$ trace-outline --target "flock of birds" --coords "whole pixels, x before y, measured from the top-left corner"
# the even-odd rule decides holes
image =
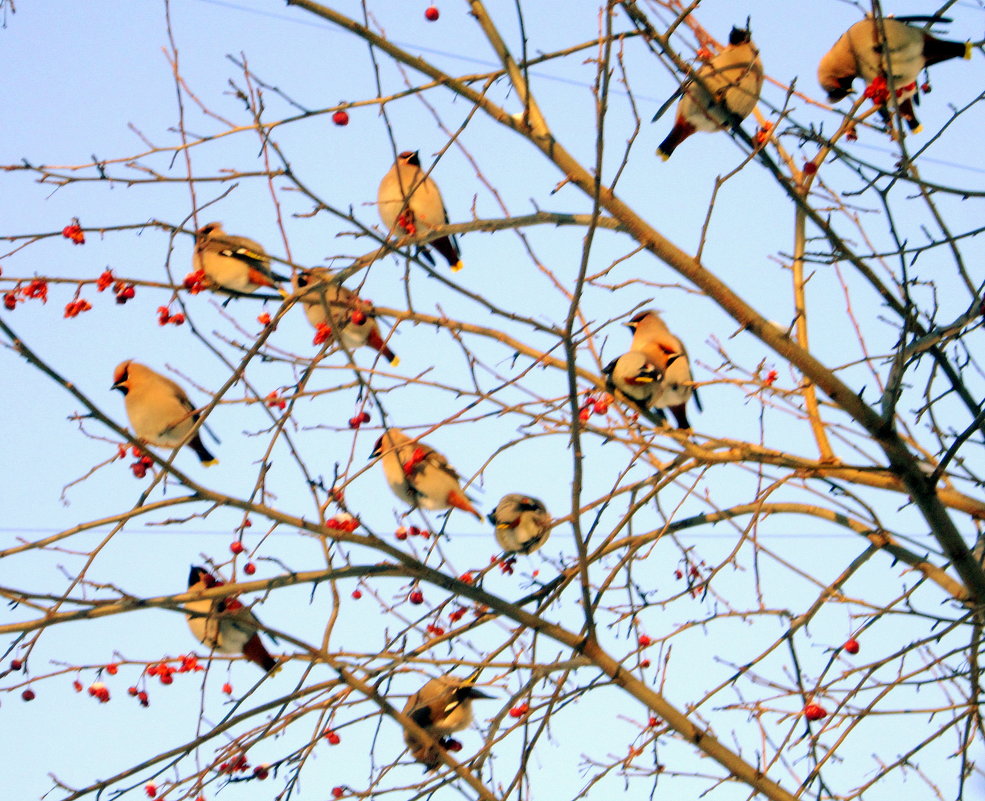
[[[970,57],[970,45],[938,39],[910,23],[931,18],[864,19],[851,27],[822,59],[817,77],[833,103],[849,94],[854,78],[861,77],[870,88],[881,79],[896,91],[898,112],[912,130],[919,128],[911,104],[917,97],[917,76],[925,67],[958,56]],[[695,393],[687,350],[654,310],[646,310],[626,322],[632,333],[631,348],[604,368],[608,388],[628,402],[665,420],[662,409],[669,409],[680,429],[690,429],[685,406]],[[697,70],[696,79],[683,84],[674,126],[657,151],[665,160],[695,131],[716,131],[745,119],[758,102],[763,79],[762,62],[748,30],[733,28],[728,45]],[[123,392],[126,412],[136,440],[171,449],[187,444],[206,467],[217,462],[197,434],[197,409],[178,383],[130,359],[115,368],[113,388]],[[391,427],[377,440],[370,458],[378,458],[391,491],[409,507],[433,510],[460,509],[482,519],[445,456],[425,443]],[[350,357],[357,348],[369,347],[394,366],[400,362],[379,329],[373,305],[333,280],[332,272],[324,268],[298,269],[289,280],[310,324],[318,330],[329,326],[336,341]],[[378,186],[378,210],[386,230],[402,244],[415,244],[419,256],[434,265],[428,247],[415,241],[449,222],[438,186],[422,169],[417,152],[401,152]],[[275,274],[263,246],[248,238],[226,234],[219,223],[211,223],[198,230],[193,265],[214,289],[244,295],[275,288],[288,280]],[[444,738],[469,726],[473,699],[490,697],[474,687],[478,673],[466,680],[447,676],[432,679],[408,699],[403,712],[432,736],[427,742],[406,731],[405,740],[412,756],[431,770],[442,761],[438,749],[448,744]],[[269,673],[278,665],[259,638],[260,624],[252,612],[234,597],[188,602],[188,624],[197,639],[212,650],[243,655]],[[547,541],[553,520],[541,500],[512,492],[503,497],[489,516],[498,542],[507,554],[532,553]],[[440,236],[429,243],[456,272],[462,265],[460,249],[454,236]],[[189,591],[200,592],[223,584],[206,567],[194,566],[189,577]]]

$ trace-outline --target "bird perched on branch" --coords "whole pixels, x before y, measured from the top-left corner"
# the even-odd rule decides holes
[[[851,26],[822,58],[818,68],[818,78],[821,86],[827,91],[829,102],[836,102],[851,93],[854,79],[861,76],[867,86],[866,93],[880,108],[884,119],[889,120],[889,113],[886,108],[890,91],[888,75],[892,75],[892,87],[895,91],[900,115],[912,131],[919,132],[920,126],[913,109],[913,99],[919,100],[917,80],[920,72],[931,65],[957,57],[970,58],[972,44],[939,39],[908,22],[948,21],[938,17],[908,17],[877,19],[868,17]]]
[[[277,665],[277,661],[268,652],[259,637],[260,623],[250,610],[234,597],[187,602],[185,609],[196,614],[187,615],[189,626],[194,636],[206,647],[222,653],[241,654],[270,674]],[[189,592],[199,592],[223,585],[206,567],[192,566],[188,581]]]
[[[677,108],[674,126],[657,150],[657,154],[666,161],[681,143],[696,131],[714,131],[737,124],[751,113],[759,99],[764,77],[763,66],[749,30],[733,27],[726,47],[696,71],[697,80],[688,80],[679,91],[682,96]],[[662,114],[662,109],[654,116],[654,122]]]
[[[406,235],[412,239],[429,233],[430,229],[448,224],[448,217],[437,185],[421,168],[418,151],[405,151],[400,153],[395,164],[382,179],[378,191],[378,209],[380,217],[388,232],[401,237]],[[430,243],[448,263],[453,271],[458,271],[463,267],[457,242],[454,236],[443,236]],[[433,265],[433,260],[427,247],[421,246],[418,253]]]
[[[603,370],[608,390],[613,393],[618,390],[642,410],[647,411],[657,407],[664,391],[663,372],[644,352],[631,350],[610,362]]]
[[[212,222],[202,227],[197,233],[193,264],[194,268],[203,272],[208,280],[214,285],[241,294],[249,294],[267,288],[283,293],[277,284],[288,279],[274,273],[270,266],[270,259],[261,245],[252,239],[227,234],[219,222]]]
[[[669,408],[674,415],[678,428],[687,429],[691,427],[687,419],[685,406],[692,394],[700,412],[702,406],[692,385],[693,381],[687,351],[679,339],[671,333],[655,310],[646,310],[634,316],[626,325],[633,333],[631,351],[642,353],[646,358],[663,376],[659,397],[651,399],[651,405],[660,408]]]
[[[185,392],[178,384],[144,365],[129,359],[115,368],[112,389],[118,390],[124,395],[126,412],[136,438],[147,444],[170,448],[176,448],[186,443],[196,454],[203,465],[208,467],[218,463],[215,457],[206,449],[197,431],[189,440],[188,435],[200,417]]]
[[[467,728],[473,719],[472,704],[473,699],[486,699],[492,697],[475,688],[474,682],[477,675],[463,681],[448,676],[431,679],[417,692],[408,699],[402,712],[439,741],[453,733]],[[426,766],[426,770],[434,770],[440,763],[438,745],[423,742],[406,730],[404,738],[412,757]]]
[[[391,428],[377,440],[370,458],[380,458],[386,480],[395,495],[413,508],[419,507],[431,510],[441,510],[453,507],[466,511],[481,520],[480,515],[462,489],[459,476],[444,456],[422,442],[413,441],[399,429]]]
[[[366,344],[379,353],[394,366],[399,365],[399,359],[385,343],[377,325],[375,308],[370,301],[361,299],[356,293],[333,281],[331,272],[323,267],[299,270],[291,280],[296,291],[303,291],[300,301],[310,324],[317,329],[321,326],[329,326],[337,332],[340,339],[347,349],[353,351]]]
[[[486,517],[495,527],[495,536],[498,543],[507,553],[520,553],[529,554],[537,550],[545,544],[549,536],[552,519],[545,506],[540,500],[526,495],[512,493],[502,496],[494,511]]]

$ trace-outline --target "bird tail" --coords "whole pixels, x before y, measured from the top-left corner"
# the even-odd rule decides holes
[[[369,333],[366,340],[368,345],[384,356],[392,366],[399,366],[399,359],[387,345],[382,338],[378,330],[374,327]]]
[[[926,34],[924,48],[925,67],[954,58],[971,59],[972,43],[938,39]]]
[[[441,237],[432,243],[434,247],[447,262],[454,272],[461,270],[463,266],[460,256],[460,252],[456,241],[454,237]]]
[[[450,506],[468,512],[481,521],[482,516],[475,508],[469,498],[459,491],[454,490],[448,494],[447,502]]]
[[[696,131],[695,127],[683,119],[678,118],[670,132],[657,149],[657,154],[664,161],[668,160],[678,146],[687,138]]]
[[[211,454],[202,442],[197,432],[194,437],[190,440],[189,445],[196,454],[203,466],[208,467],[218,464],[218,460]]]
[[[277,666],[277,660],[272,657],[266,649],[260,639],[259,634],[255,634],[246,643],[243,648],[243,654],[251,661],[258,665],[268,673],[272,673]]]

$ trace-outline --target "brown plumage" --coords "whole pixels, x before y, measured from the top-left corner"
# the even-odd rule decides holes
[[[387,231],[399,237],[407,236],[411,239],[428,233],[430,229],[448,224],[448,216],[439,190],[436,184],[421,168],[418,152],[404,151],[399,154],[396,162],[382,179],[378,189],[378,209],[380,217]],[[445,259],[454,272],[462,268],[459,248],[455,236],[443,236],[430,243]],[[420,254],[433,264],[427,246],[419,249]]]
[[[277,283],[287,280],[272,272],[269,259],[263,247],[252,239],[227,234],[219,222],[212,222],[202,227],[197,233],[193,265],[195,269],[203,271],[209,281],[215,286],[243,294],[250,294],[266,288],[274,289],[281,293]]]
[[[474,688],[473,680],[461,680],[446,676],[430,680],[408,699],[402,712],[439,741],[453,733],[467,728],[473,720],[472,699],[492,697]],[[413,758],[426,766],[426,770],[435,769],[440,763],[439,747],[441,743],[436,744],[423,742],[406,730],[403,736]]]
[[[132,360],[126,360],[115,368],[112,389],[119,390],[124,395],[126,412],[136,438],[148,444],[170,448],[175,448],[186,443],[196,454],[203,465],[207,467],[216,464],[216,460],[203,444],[197,432],[188,440],[189,434],[199,417],[185,392],[178,384],[148,367]]]

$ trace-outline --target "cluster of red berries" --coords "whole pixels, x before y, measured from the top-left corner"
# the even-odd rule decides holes
[[[337,732],[336,732],[330,728],[326,728],[323,732],[322,735],[328,742],[331,745],[337,745],[341,743],[341,739]]]
[[[515,706],[509,710],[509,716],[518,719],[526,715],[529,711],[529,705],[525,702]]]
[[[827,717],[827,712],[823,707],[816,703],[809,703],[804,708],[803,712],[806,718],[811,721],[817,721]]]
[[[353,516],[347,513],[343,512],[334,516],[326,522],[326,527],[330,529],[350,533],[356,530],[359,526],[359,521]]]
[[[194,295],[203,291],[206,287],[206,276],[204,270],[197,270],[186,275],[183,281],[184,288]]]
[[[137,460],[130,464],[130,468],[136,478],[141,479],[145,478],[148,470],[153,464],[153,460],[147,453],[137,446],[133,446],[130,450],[131,454]],[[126,458],[127,452],[127,447],[124,443],[118,446],[118,458]]]
[[[313,345],[319,345],[323,344],[331,338],[332,334],[332,327],[323,322],[317,325],[315,335],[313,338]]]
[[[612,402],[612,397],[607,394],[603,394],[597,398],[590,392],[579,410],[579,420],[582,422],[587,422],[593,414],[606,414]]]
[[[409,527],[401,526],[396,529],[395,534],[396,539],[401,540],[406,540],[408,536],[413,537],[419,536],[425,539],[429,539],[431,536],[431,532],[426,529],[421,529],[413,525]]]
[[[114,276],[111,269],[107,268],[97,279],[96,286],[98,292],[104,292],[115,280]]]
[[[76,218],[73,223],[63,228],[62,233],[63,237],[71,240],[76,245],[81,245],[85,243],[85,235]]]
[[[713,58],[713,54],[708,47],[703,46],[698,49],[696,55],[698,59],[704,61],[709,61]]]
[[[4,294],[4,307],[8,310],[14,310],[18,302],[27,299],[40,299],[43,303],[47,303],[47,293],[48,287],[47,282],[43,279],[34,279],[25,286],[18,287]]]
[[[767,386],[772,386],[778,378],[778,374],[776,370],[770,370],[765,378],[763,383]]]
[[[445,634],[445,629],[441,627],[434,624],[429,623],[426,627],[426,632],[434,636],[441,636]]]
[[[516,563],[516,556],[510,556],[501,559],[499,556],[493,555],[490,559],[490,564],[497,564],[503,574],[508,575],[513,575]]]
[[[467,607],[458,607],[449,614],[449,619],[451,623],[455,623],[459,621],[465,615],[467,611]]]
[[[225,773],[244,772],[248,770],[250,766],[244,754],[241,753],[231,760],[221,763],[218,769],[220,773]]]
[[[158,318],[158,324],[162,326],[169,324],[180,326],[185,322],[185,315],[181,312],[171,315],[169,307],[161,306],[157,308]]]
[[[755,143],[760,146],[764,145],[769,140],[774,126],[772,123],[766,122],[758,130],[755,136]]]
[[[397,224],[410,236],[415,236],[417,232],[414,216],[412,211],[406,210],[401,213],[397,220]]]
[[[179,656],[177,661],[181,663],[176,666],[163,662],[148,665],[144,672],[149,676],[157,676],[160,682],[165,685],[169,685],[173,683],[173,674],[178,673],[198,672],[205,669],[199,663],[197,657],[193,654]]]
[[[82,298],[77,298],[66,305],[64,313],[64,318],[72,318],[76,317],[81,313],[91,310],[92,306],[88,301]]]
[[[117,304],[123,305],[135,297],[135,284],[131,282],[127,282],[119,280],[114,283],[113,290],[116,296],[115,299]]]
[[[286,409],[287,401],[280,395],[279,391],[275,390],[268,394],[265,399],[266,405],[270,408],[275,408],[282,411]]]
[[[367,411],[363,411],[348,420],[348,425],[350,429],[358,429],[362,424],[371,421],[371,416]]]
[[[108,687],[102,682],[97,681],[90,685],[87,691],[89,696],[96,698],[102,703],[107,703],[110,699],[110,693]]]
[[[149,707],[149,697],[147,691],[140,690],[135,686],[130,686],[128,689],[128,694],[133,697],[136,697],[142,707]]]

